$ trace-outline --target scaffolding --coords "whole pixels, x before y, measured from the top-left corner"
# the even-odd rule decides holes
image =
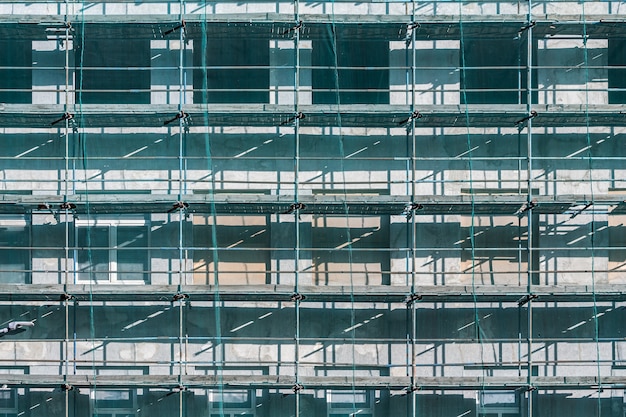
[[[618,1],[302,1],[193,2],[185,0],[22,2],[0,0],[0,278],[0,339],[0,413],[9,416],[176,416],[414,416],[536,417],[556,415],[619,416],[626,414],[626,344],[621,326],[626,302],[626,146],[626,5]]]

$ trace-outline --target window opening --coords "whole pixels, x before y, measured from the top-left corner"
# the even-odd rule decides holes
[[[76,220],[75,225],[75,257],[77,281],[88,281],[92,279],[102,283],[111,282],[143,283],[148,281],[149,257],[148,226],[144,218],[135,219],[114,219]]]

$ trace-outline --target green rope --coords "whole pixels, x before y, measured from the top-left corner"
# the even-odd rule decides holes
[[[208,93],[207,62],[208,35],[207,34],[207,13],[208,1],[204,0],[203,5],[203,17],[201,25],[202,31],[200,50],[201,59],[202,81],[202,93],[204,108],[203,116],[206,129],[204,133],[204,140],[207,162],[207,170],[210,174],[210,189],[208,194],[210,201],[210,215],[212,220],[211,233],[212,257],[213,263],[214,293],[214,310],[215,342],[213,347],[217,377],[217,383],[220,401],[218,401],[218,413],[222,416],[224,412],[223,405],[224,382],[223,381],[223,358],[216,355],[219,350],[223,356],[224,350],[221,327],[221,306],[219,280],[219,257],[217,233],[217,216],[215,200],[216,187],[215,180],[215,166],[212,157],[210,129],[210,119]]]
[[[589,71],[589,62],[587,40],[588,42],[587,27],[585,9],[585,1],[582,1],[583,39],[583,48],[585,71],[585,125],[586,129],[587,161],[588,163],[591,205],[591,228],[590,232],[591,250],[591,271],[594,325],[594,334],[596,353],[596,365],[598,384],[597,407],[597,416],[601,417],[601,396],[602,388],[600,358],[599,333],[599,317],[595,287],[596,283],[595,270],[595,235],[596,231],[595,227],[594,186],[593,177],[592,148],[590,134],[589,109],[589,89],[588,84],[590,80]]]
[[[350,315],[350,328],[352,363],[351,377],[352,393],[352,405],[354,414],[358,413],[356,402],[356,329],[353,266],[353,247],[349,219],[350,219],[347,201],[346,171],[345,168],[345,155],[344,139],[342,127],[341,104],[339,77],[339,69],[337,47],[337,36],[335,16],[335,0],[331,0],[331,26],[327,25],[331,42],[331,48],[334,60],[333,64],[334,86],[336,100],[337,118],[339,131],[338,140],[340,163],[340,171],[342,175],[343,187],[343,209],[346,221],[346,238],[348,253],[348,258],[350,285],[350,302],[351,306]]]
[[[480,322],[476,290],[475,261],[475,204],[475,200],[473,180],[473,175],[472,142],[470,128],[469,108],[466,89],[466,65],[463,10],[462,11],[463,1],[459,0],[459,19],[460,41],[461,67],[461,72],[463,83],[461,90],[463,97],[466,128],[466,141],[468,160],[469,182],[469,189],[471,201],[471,219],[469,237],[471,248],[471,281],[475,328],[475,337],[479,343],[480,361],[483,362],[484,348],[482,338],[483,333]],[[483,366],[483,378],[481,381],[481,392],[485,390],[484,381],[487,372]]]
[[[79,82],[76,101],[77,107],[75,118],[77,122],[77,128],[83,130],[78,132],[78,138],[81,155],[82,170],[85,177],[85,201],[87,225],[86,239],[89,270],[89,303],[90,337],[92,341],[92,346],[96,344],[95,319],[95,315],[93,297],[93,286],[96,279],[93,266],[92,236],[93,230],[91,226],[91,216],[88,181],[88,163],[89,159],[86,138],[86,134],[84,130],[83,95],[84,65],[85,35],[85,5],[83,0],[80,0],[80,19],[79,23],[80,31],[80,41],[79,76]],[[96,349],[91,349],[91,368],[93,380],[93,385],[91,389],[93,394],[92,406],[95,417],[98,417],[98,406],[96,398],[97,386]]]

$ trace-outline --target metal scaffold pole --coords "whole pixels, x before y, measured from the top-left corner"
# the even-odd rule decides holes
[[[533,43],[532,0],[528,0],[528,9],[526,26],[527,48],[526,67],[527,71],[526,78],[526,109],[528,118],[526,127],[527,133],[527,209],[527,296],[528,300],[527,305],[527,353],[528,357],[527,370],[527,391],[528,395],[527,406],[527,417],[533,417],[535,391],[533,385],[533,362],[532,358],[533,352],[533,286],[536,266],[534,260],[533,240],[534,218],[533,175],[533,139],[532,135],[533,111],[533,79],[532,75],[533,67]]]

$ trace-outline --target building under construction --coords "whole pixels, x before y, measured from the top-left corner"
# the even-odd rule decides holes
[[[0,1],[0,417],[348,417],[552,417],[624,417],[626,413],[626,172],[626,2],[619,1],[257,0],[196,2],[158,0]]]

